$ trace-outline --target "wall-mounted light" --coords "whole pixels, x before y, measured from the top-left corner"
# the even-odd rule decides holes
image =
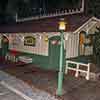
[[[48,42],[48,35],[45,35],[45,42]]]

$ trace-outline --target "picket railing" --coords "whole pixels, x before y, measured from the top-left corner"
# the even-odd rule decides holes
[[[79,72],[84,73],[86,74],[86,78],[85,76],[86,80],[89,80],[90,78],[90,63],[86,64],[78,62],[68,60],[67,62],[66,60],[66,67],[65,74],[68,74],[68,70],[72,70],[75,71],[75,77],[78,77],[79,76]],[[77,66],[73,68],[68,65],[70,64],[75,64]],[[82,66],[83,67],[86,67],[86,70],[84,70],[84,68],[82,70]],[[81,69],[80,68],[81,65]]]

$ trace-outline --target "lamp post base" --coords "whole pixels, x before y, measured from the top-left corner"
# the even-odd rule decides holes
[[[60,96],[64,94],[65,94],[65,90],[64,92],[62,84],[63,82],[63,75],[64,73],[63,72],[59,72],[58,75],[58,87],[56,93],[56,95]]]
[[[56,92],[56,96],[63,96],[66,92],[63,88],[61,92],[62,93],[58,93],[58,89]]]

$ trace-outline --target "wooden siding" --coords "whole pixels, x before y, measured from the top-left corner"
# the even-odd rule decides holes
[[[40,34],[42,33],[34,33],[36,34],[32,33],[23,33],[25,34],[21,33],[19,33],[11,34],[13,33],[5,34],[8,38],[9,40],[9,49],[12,50],[13,49],[20,52],[24,52],[31,53],[35,54],[40,55],[48,56],[48,52],[49,50],[48,49],[49,45],[48,47],[49,38],[56,35],[58,35],[60,34],[55,32],[51,33],[45,33],[47,32]],[[28,46],[24,45],[24,37],[26,37],[27,36],[34,36],[36,38],[36,42],[35,46]],[[48,36],[48,41],[45,41],[46,36]]]
[[[65,44],[66,54],[66,58],[77,57],[78,55],[78,34],[69,34],[68,40],[65,40]]]

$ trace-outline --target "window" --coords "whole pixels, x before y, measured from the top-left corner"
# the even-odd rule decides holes
[[[28,36],[24,37],[24,45],[27,46],[35,46],[36,42],[36,38],[32,36]]]

